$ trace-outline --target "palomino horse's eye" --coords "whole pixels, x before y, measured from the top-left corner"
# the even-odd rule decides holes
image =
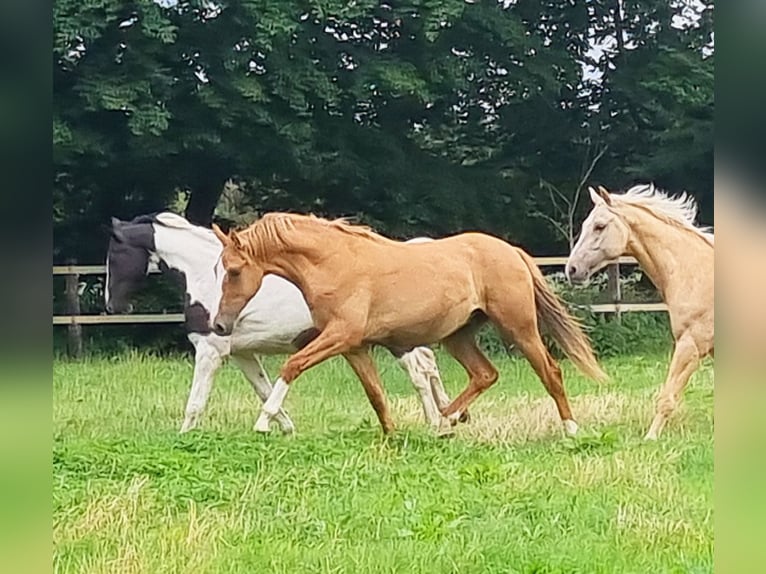
[[[595,225],[594,226],[594,231],[599,232],[604,230],[606,226],[605,224],[597,224]]]

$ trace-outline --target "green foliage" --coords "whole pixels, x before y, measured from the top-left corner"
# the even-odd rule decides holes
[[[152,0],[79,2],[62,0],[54,4],[54,240],[56,260],[72,256],[89,263],[102,257],[104,235],[97,227],[112,215],[127,217],[165,207],[182,190],[201,200],[188,206],[197,221],[209,221],[225,180],[237,180],[259,209],[310,210],[329,215],[355,215],[393,235],[442,234],[477,228],[517,241],[538,255],[565,250],[561,235],[541,218],[529,218],[530,206],[556,218],[541,179],[567,194],[574,191],[583,176],[583,164],[593,149],[609,148],[590,178],[615,188],[648,178],[673,190],[687,189],[703,200],[703,212],[709,221],[712,192],[713,57],[702,58],[712,27],[712,5],[703,10],[695,25],[681,28],[671,22],[684,5],[656,0],[628,3],[616,14],[613,2],[569,3],[554,2],[468,3],[458,0],[410,1],[394,5],[333,0],[317,4],[253,1],[220,4],[184,0],[165,8]],[[591,44],[617,38],[621,40],[595,59]]]
[[[546,275],[549,284],[553,289],[565,302],[571,313],[580,320],[590,339],[597,356],[606,357],[662,352],[673,343],[667,312],[622,313],[619,318],[611,313],[596,313],[589,310],[588,305],[610,302],[606,288],[607,276],[603,273],[595,275],[586,286],[571,286],[562,273]],[[653,287],[645,287],[643,273],[636,271],[621,280],[622,301],[627,302],[655,301],[659,298]],[[505,346],[491,327],[485,327],[479,332],[478,339],[481,347],[489,353],[495,354],[504,352]],[[554,342],[544,333],[546,343],[556,356],[561,356]],[[509,351],[515,355],[519,354],[512,347]]]
[[[249,221],[256,214],[274,210],[309,211],[328,216],[351,216],[395,237],[438,236],[479,229],[510,240],[537,255],[565,253],[587,206],[575,196],[581,183],[602,183],[614,189],[648,179],[673,191],[688,190],[701,200],[704,222],[712,221],[713,59],[711,46],[712,4],[687,5],[656,0],[626,3],[617,11],[614,2],[464,2],[460,0],[409,1],[395,4],[330,0],[319,3],[249,1],[214,4],[193,0],[164,7],[151,0],[60,0],[54,4],[53,213],[55,262],[74,257],[81,263],[103,262],[108,236],[102,228],[112,215],[127,218],[164,208],[188,197],[187,213],[195,222],[209,222],[227,180],[236,185],[237,201],[225,196],[217,213],[235,225]],[[600,352],[612,355],[666,341],[667,321],[663,315],[623,315],[622,322],[580,312]],[[575,305],[593,302],[596,293],[561,289],[565,299]],[[691,25],[674,25],[674,16],[691,9],[700,12]],[[482,334],[483,343],[498,351],[500,342]],[[158,295],[160,309],[179,300]]]

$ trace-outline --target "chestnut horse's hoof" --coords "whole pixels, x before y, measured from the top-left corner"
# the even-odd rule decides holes
[[[458,420],[458,422],[467,424],[471,422],[471,416],[469,412],[465,410],[460,416]]]

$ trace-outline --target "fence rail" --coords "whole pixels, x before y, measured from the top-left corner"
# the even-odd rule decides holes
[[[118,315],[94,314],[83,315],[80,311],[80,301],[78,291],[79,277],[89,275],[103,275],[107,272],[105,265],[79,265],[73,264],[53,266],[52,271],[53,276],[65,276],[66,282],[65,295],[68,313],[64,315],[56,315],[52,317],[53,325],[68,326],[68,349],[70,354],[77,356],[81,354],[82,348],[81,325],[88,325],[184,323],[184,315],[180,313],[153,313]],[[619,321],[620,314],[627,312],[660,312],[668,310],[664,303],[625,303],[621,301],[620,276],[619,265],[636,265],[635,259],[623,256],[619,261],[607,267],[608,279],[607,291],[610,296],[611,303],[594,304],[587,306],[594,313],[614,313]],[[567,262],[567,256],[547,256],[534,258],[537,265],[543,267],[561,267]],[[160,273],[156,269],[151,273]]]
[[[106,273],[106,265],[83,265],[71,264],[69,265],[57,265],[52,267],[52,275],[102,275]],[[562,266],[567,262],[568,256],[543,256],[533,258],[538,266]],[[617,264],[634,265],[637,263],[635,259],[631,257],[621,257]],[[152,270],[151,273],[159,273],[159,270]]]

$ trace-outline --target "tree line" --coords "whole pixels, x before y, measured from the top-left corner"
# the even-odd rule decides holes
[[[251,213],[279,210],[309,211],[326,216],[352,216],[392,236],[441,235],[478,228],[520,244],[535,254],[562,253],[568,248],[587,205],[583,186],[599,182],[612,190],[649,180],[671,191],[687,190],[700,200],[703,221],[713,223],[713,3],[657,0],[529,1],[408,0],[404,1],[331,0],[307,1],[59,0],[54,5],[54,260],[74,258],[89,264],[103,259],[107,239],[103,227],[112,215],[125,218],[178,205],[190,220],[207,226],[214,218],[227,182],[238,190],[236,209]]]

